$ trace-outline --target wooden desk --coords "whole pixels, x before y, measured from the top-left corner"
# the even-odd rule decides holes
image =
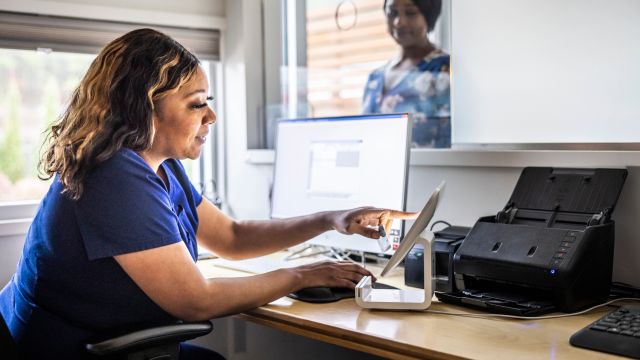
[[[312,304],[283,298],[270,304],[236,315],[241,319],[333,344],[393,359],[457,359],[462,358],[485,359],[585,359],[619,358],[608,354],[572,347],[569,343],[569,336],[612,309],[600,309],[585,315],[565,318],[540,320],[485,319],[435,314],[425,312],[369,310],[360,308],[352,298],[328,304]],[[248,273],[218,268],[205,261],[199,264],[201,270],[207,277],[224,276],[247,276]],[[442,311],[471,313],[476,311],[439,302],[435,299],[430,309]],[[399,287],[403,286],[402,270],[396,270],[390,275],[382,281]]]

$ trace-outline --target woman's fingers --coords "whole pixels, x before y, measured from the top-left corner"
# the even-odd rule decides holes
[[[420,214],[417,212],[408,212],[393,210],[387,210],[390,212],[389,216],[393,219],[403,219],[401,220],[410,219],[415,219]]]
[[[304,287],[320,286],[341,287],[345,287],[354,288],[356,284],[365,276],[371,276],[375,282],[375,278],[371,272],[359,265],[348,261],[323,261],[299,267],[306,271],[305,282]]]
[[[378,230],[378,225],[383,225],[385,232],[389,231],[394,220],[396,219],[403,220],[416,218],[419,214],[416,212],[407,212],[387,209],[365,208],[361,208],[358,212],[352,219],[347,229],[347,233],[356,234],[371,238],[378,238],[381,236]]]
[[[389,219],[383,224],[386,233],[389,234],[389,232],[391,228],[393,221],[393,219]]]
[[[359,265],[349,262],[344,263],[340,263],[340,269],[341,271],[338,276],[348,279],[355,283],[359,282],[364,276],[371,276],[375,282],[375,276],[368,270]]]

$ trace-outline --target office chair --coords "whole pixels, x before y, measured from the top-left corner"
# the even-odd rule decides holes
[[[0,314],[0,359],[4,359],[11,360],[18,359],[18,355],[17,348],[10,333],[6,324],[3,317]]]
[[[171,324],[144,329],[120,335],[99,341],[86,344],[87,353],[94,355],[111,359],[142,360],[178,360],[179,356],[179,346],[181,342],[205,335],[211,332],[213,327],[210,321],[203,321],[199,322],[179,322]]]
[[[205,335],[211,332],[214,326],[208,321],[187,323],[181,322],[162,326],[158,326],[127,333],[99,341],[86,344],[87,353],[92,355],[97,359],[156,360],[179,360],[179,346],[180,342],[188,340]],[[0,359],[12,360],[19,358],[17,348],[2,316],[0,316]]]

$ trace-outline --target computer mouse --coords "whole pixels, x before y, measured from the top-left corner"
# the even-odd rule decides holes
[[[345,298],[355,297],[355,293],[353,289],[345,288],[317,287],[310,287],[301,289],[288,295],[291,298],[302,301],[314,303],[324,303],[333,302]]]
[[[342,299],[355,297],[355,290],[353,289],[341,287],[311,287],[309,288],[305,288],[289,294],[288,297],[301,301],[313,303],[325,303],[334,302]],[[395,287],[377,282],[373,284],[373,288],[380,289],[398,289]]]

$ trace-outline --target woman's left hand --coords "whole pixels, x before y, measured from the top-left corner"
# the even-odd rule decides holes
[[[331,212],[331,223],[334,230],[344,234],[359,234],[367,237],[376,239],[380,237],[380,233],[377,226],[382,225],[387,233],[390,229],[392,223],[394,219],[415,219],[419,213],[412,212],[408,212],[370,207],[362,207],[349,210]]]

